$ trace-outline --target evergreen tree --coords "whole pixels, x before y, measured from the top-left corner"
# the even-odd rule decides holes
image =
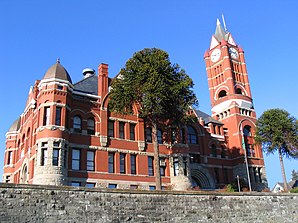
[[[126,63],[125,67],[121,69],[119,75],[113,80],[110,94],[109,109],[117,113],[124,114],[132,113],[133,106],[138,107],[138,115],[146,121],[146,123],[151,125],[152,129],[152,138],[154,150],[154,167],[156,179],[156,189],[161,190],[160,164],[159,159],[159,149],[157,139],[157,130],[158,126],[167,123],[181,123],[185,116],[186,112],[190,106],[197,103],[196,97],[192,90],[193,86],[193,82],[183,69],[180,69],[179,65],[170,63],[169,55],[165,51],[155,48],[147,48],[135,53]]]
[[[284,166],[283,159],[284,156],[288,158],[298,158],[298,129],[297,120],[286,111],[279,109],[271,109],[264,112],[258,120],[257,123],[256,138],[256,142],[261,144],[264,151],[268,154],[278,152],[282,173],[284,185],[285,190],[287,190],[287,183]]]
[[[298,171],[292,170],[291,175],[292,180],[291,178],[292,181],[298,180]]]

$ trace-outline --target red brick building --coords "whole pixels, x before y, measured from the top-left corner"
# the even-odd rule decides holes
[[[153,158],[152,132],[149,126],[135,114],[123,116],[110,113],[108,109],[109,95],[109,87],[112,80],[108,75],[108,64],[99,64],[97,75],[93,69],[87,69],[83,71],[84,77],[80,82],[73,83],[66,69],[58,62],[49,68],[41,80],[37,80],[30,90],[24,111],[21,115],[12,125],[6,135],[6,143],[3,182],[20,183],[81,186],[94,187],[154,189],[155,185]],[[158,129],[158,139],[160,150],[160,161],[162,180],[162,186],[177,189],[185,189],[195,186],[205,189],[220,188],[233,181],[237,175],[247,181],[249,175],[252,188],[258,190],[266,187],[266,177],[262,152],[260,147],[254,146],[253,139],[255,128],[256,116],[252,100],[243,50],[236,44],[231,34],[225,30],[218,21],[215,33],[212,37],[210,47],[206,52],[204,56],[208,78],[209,89],[212,106],[212,116],[193,108],[189,112],[197,116],[197,124],[180,128]]]

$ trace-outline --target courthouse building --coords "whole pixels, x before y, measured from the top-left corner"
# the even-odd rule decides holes
[[[49,68],[41,80],[37,80],[30,90],[24,111],[11,126],[6,135],[6,148],[5,152],[3,181],[9,183],[64,185],[105,188],[144,189],[155,189],[154,164],[152,138],[152,134],[150,126],[136,114],[128,115],[117,115],[108,111],[109,95],[109,88],[113,79],[109,77],[107,64],[100,64],[96,73],[93,69],[84,69],[81,82],[73,83],[67,71],[58,60],[54,65]],[[211,38],[211,45],[204,55],[212,109],[211,115],[197,109],[190,109],[187,113],[197,116],[197,123],[179,128],[174,126],[167,128],[158,128],[158,139],[160,155],[160,167],[162,187],[171,189],[180,190],[196,187],[203,189],[212,189],[221,188],[234,181],[237,176],[248,182],[248,176],[253,190],[260,190],[267,186],[262,149],[254,144],[254,140],[256,117],[246,66],[243,49],[237,45],[230,32],[224,29],[218,20],[215,33]]]

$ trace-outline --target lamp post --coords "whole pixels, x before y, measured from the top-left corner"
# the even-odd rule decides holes
[[[240,188],[239,175],[237,175],[237,180],[238,188],[238,192],[240,192]]]

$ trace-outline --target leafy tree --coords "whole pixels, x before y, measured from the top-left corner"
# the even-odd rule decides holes
[[[155,48],[147,48],[135,53],[126,63],[125,67],[121,69],[119,75],[113,80],[109,98],[109,109],[117,113],[124,114],[132,113],[133,106],[138,107],[138,115],[151,125],[152,129],[152,138],[154,150],[154,167],[156,179],[156,189],[160,191],[161,185],[159,154],[159,149],[157,139],[157,127],[166,123],[179,123],[184,119],[186,112],[190,106],[197,103],[196,97],[192,90],[193,86],[193,82],[183,69],[180,69],[179,65],[170,63],[169,55],[165,51]]]
[[[292,180],[293,181],[298,180],[298,171],[292,170],[291,174]]]
[[[290,158],[298,158],[298,124],[297,120],[286,111],[279,109],[271,109],[264,112],[258,120],[257,123],[256,138],[256,142],[261,144],[264,151],[268,154],[278,152],[282,173],[284,185],[285,190],[287,190],[287,183],[284,166],[283,160],[283,156]]]

